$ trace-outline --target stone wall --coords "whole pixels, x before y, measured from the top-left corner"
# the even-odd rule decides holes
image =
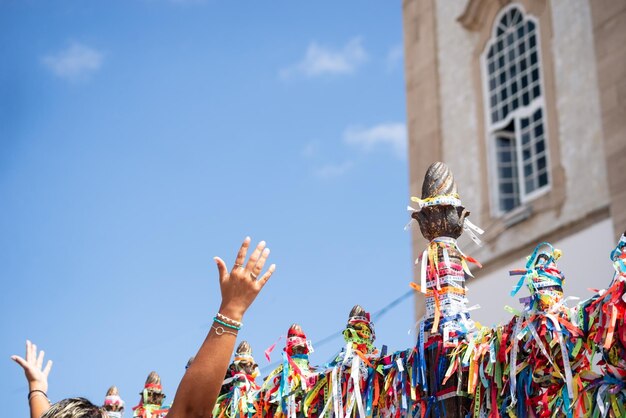
[[[611,213],[616,237],[626,229],[626,1],[620,0],[590,0],[595,49],[602,116],[602,124],[604,136],[604,147],[607,158],[608,182],[611,199]]]
[[[603,129],[607,132],[607,124],[616,124],[601,111],[607,106],[625,116],[626,73],[619,77],[616,70],[606,76],[614,83],[603,85],[602,71],[596,69],[594,38],[595,25],[588,1],[583,0],[551,2],[520,0],[521,8],[539,19],[549,143],[552,168],[552,189],[545,195],[530,203],[531,217],[508,227],[490,208],[487,147],[484,119],[480,56],[489,37],[495,16],[507,0],[449,0],[437,2],[404,0],[405,45],[406,59],[411,193],[417,194],[430,156],[438,157],[449,165],[455,174],[463,201],[472,214],[470,219],[487,230],[485,246],[479,250],[465,246],[473,254],[493,270],[524,254],[539,241],[562,239],[609,217],[610,196],[608,184],[621,188],[616,195],[626,199],[626,181],[607,183]],[[616,130],[608,149],[626,150],[626,132]],[[470,28],[458,21],[469,5],[478,10]],[[414,255],[418,254],[425,245],[415,232]],[[623,158],[613,165],[623,168],[618,174],[626,173]],[[599,94],[598,86],[606,88],[606,99]],[[612,19],[607,16],[601,27],[611,24]],[[429,91],[435,81],[438,87],[436,92]],[[607,35],[606,43],[616,42]],[[626,24],[621,24],[622,32],[626,32]],[[429,46],[428,53],[424,53],[425,44]],[[432,141],[439,141],[439,149]],[[422,114],[424,107],[431,110]],[[626,210],[621,210],[626,220]]]

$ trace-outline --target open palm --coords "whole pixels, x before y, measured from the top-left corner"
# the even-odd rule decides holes
[[[29,390],[40,390],[47,393],[48,385],[48,378],[52,365],[52,361],[50,360],[46,363],[45,368],[43,368],[44,356],[45,354],[43,350],[37,353],[37,346],[27,339],[26,344],[26,350],[25,359],[14,354],[11,358],[22,367],[29,384]]]

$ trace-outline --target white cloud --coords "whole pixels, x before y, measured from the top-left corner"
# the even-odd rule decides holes
[[[402,44],[398,44],[390,48],[388,52],[386,60],[387,64],[387,69],[390,71],[396,68],[403,60],[404,49]]]
[[[88,76],[94,73],[100,69],[102,65],[104,56],[101,52],[97,50],[75,42],[67,48],[55,54],[46,55],[42,59],[43,64],[57,76],[72,81],[76,81],[88,78]]]
[[[338,177],[344,174],[350,170],[354,166],[353,162],[348,160],[342,163],[334,164],[328,164],[319,168],[314,171],[314,173],[317,177],[326,179]]]
[[[405,123],[383,123],[368,128],[358,127],[359,126],[348,127],[344,133],[344,141],[349,144],[359,147],[366,151],[370,151],[377,146],[381,145],[390,147],[396,156],[400,158],[405,158],[406,154],[407,140],[407,135]]]
[[[341,50],[334,50],[320,45],[315,42],[311,42],[308,47],[304,58],[299,62],[280,71],[280,76],[284,79],[299,75],[303,75],[307,77],[312,77],[327,74],[350,74],[354,72],[358,66],[362,64],[366,61],[368,56],[363,46],[360,38],[352,38]]]

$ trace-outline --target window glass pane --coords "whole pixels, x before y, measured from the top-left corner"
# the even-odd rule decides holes
[[[537,85],[533,87],[533,98],[541,96],[540,95],[540,89],[539,85]]]
[[[546,160],[545,156],[544,156],[537,159],[537,167],[538,171],[542,171],[546,166]],[[543,143],[543,141],[539,141],[542,143]]]
[[[513,171],[511,167],[501,167],[499,171],[500,178],[503,179],[509,179],[513,177]]]
[[[525,72],[528,68],[528,66],[526,58],[522,58],[519,63],[520,71],[520,73],[525,74]],[[524,75],[524,78],[525,76],[527,81],[527,76]]]
[[[536,69],[532,70],[531,76],[531,80],[534,82],[538,82],[539,80],[539,73],[538,68],[534,68]]]
[[[524,175],[525,177],[529,177],[532,173],[532,165],[530,164],[525,164],[524,167]]]
[[[509,33],[506,37],[506,46],[512,46],[514,43],[514,35],[513,33]]]
[[[545,148],[544,141],[542,140],[536,142],[536,153],[539,154],[543,153],[543,152]]]
[[[499,203],[501,211],[508,211],[519,205],[519,193],[518,188],[516,147],[512,123],[496,136],[496,146],[498,150],[496,155],[498,171],[497,170],[498,179]]]
[[[547,172],[540,175],[539,176],[539,187],[542,187],[548,184],[548,176]]]
[[[512,196],[514,192],[514,188],[513,183],[509,182],[505,182],[500,185],[500,191],[503,196]]]
[[[500,209],[502,209],[502,211],[507,212],[511,210],[516,208],[519,204],[516,200],[517,199],[504,199],[500,200]]]
[[[503,88],[500,93],[500,101],[501,103],[506,101],[507,97],[507,93],[505,88]]]

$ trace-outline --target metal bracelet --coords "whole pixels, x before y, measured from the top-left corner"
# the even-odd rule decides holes
[[[236,332],[232,332],[228,330],[221,326],[214,326],[210,327],[214,330],[215,330],[216,334],[220,336],[224,334],[230,334],[236,337],[237,337],[238,334]]]

